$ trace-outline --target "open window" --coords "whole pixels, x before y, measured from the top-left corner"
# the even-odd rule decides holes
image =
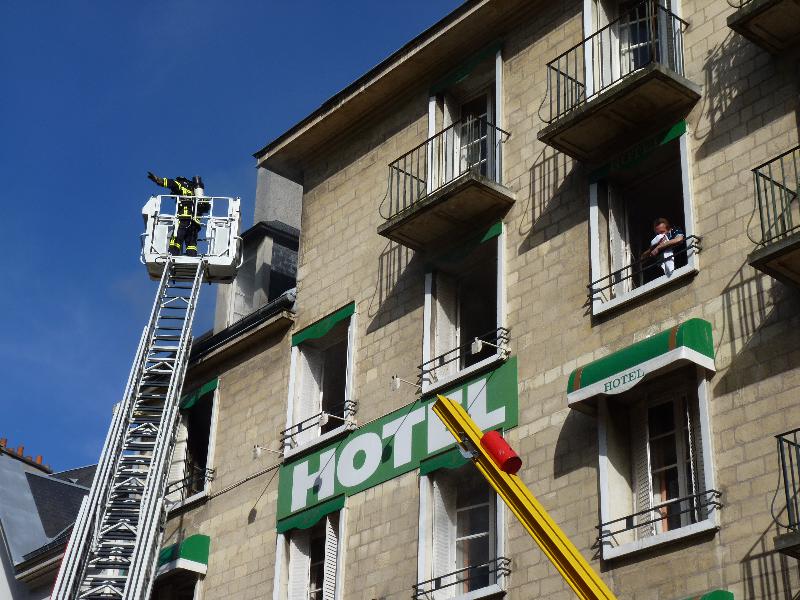
[[[171,461],[166,498],[173,509],[207,494],[209,484],[213,478],[214,472],[212,464],[214,441],[213,429],[216,417],[217,395],[217,381],[214,380],[182,398],[180,405],[180,414],[176,434],[176,441]]]
[[[423,581],[414,586],[414,598],[434,598],[438,600],[449,598],[475,598],[488,597],[501,591],[500,580],[508,571],[508,561],[502,555],[501,536],[498,532],[498,499],[494,492],[471,463],[456,469],[440,469],[425,478],[420,492],[426,496],[420,500],[424,503],[420,527],[421,550],[424,554],[425,571],[421,573]]]
[[[312,443],[319,443],[355,426],[353,420],[356,410],[356,405],[351,392],[354,326],[354,304],[350,304],[293,336],[292,369],[292,379],[290,387],[288,426],[282,433],[282,442],[288,455],[297,449]]]
[[[697,270],[696,256],[700,248],[699,239],[694,235],[686,142],[685,125],[679,124],[594,172],[591,177],[590,192],[590,210],[592,277],[589,292],[594,315],[601,313]]]
[[[420,367],[423,388],[426,392],[506,357],[510,333],[503,326],[502,243],[502,223],[497,223],[486,233],[452,251],[431,260],[433,268],[426,276],[425,327],[423,343],[424,362]]]
[[[621,394],[599,399],[601,522],[599,539],[605,559],[614,558],[641,549],[715,528],[719,493],[713,489],[712,465],[705,462],[710,438],[706,402],[705,370],[693,364],[668,373]]]
[[[309,529],[293,529],[285,535],[288,546],[288,564],[286,572],[286,600],[336,600],[341,597],[338,581],[340,546],[340,513],[336,512],[324,517]]]

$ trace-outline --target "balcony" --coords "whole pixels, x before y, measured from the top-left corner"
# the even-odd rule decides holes
[[[800,145],[753,170],[756,206],[759,212],[761,231],[761,237],[756,249],[748,257],[749,265],[789,285],[800,285],[800,205],[798,201],[798,191],[800,191]]]
[[[455,598],[457,593],[459,598],[481,598],[500,597],[504,596],[503,587],[498,583],[501,579],[509,576],[511,572],[511,559],[504,557],[499,557],[479,565],[472,565],[413,585],[413,592],[412,599],[417,600],[425,600],[429,598]]]
[[[592,163],[608,157],[684,117],[700,98],[700,88],[683,76],[683,33],[688,24],[654,0],[646,0],[551,61],[547,67],[548,93],[539,115],[549,124],[537,134],[540,140],[576,159]]]
[[[490,332],[479,336],[464,344],[449,350],[419,365],[419,380],[422,384],[422,393],[429,393],[466,376],[486,368],[498,361],[505,360],[510,356],[510,330],[502,326]]]
[[[729,4],[738,10],[728,17],[727,23],[730,28],[771,53],[776,54],[800,43],[800,2],[796,0],[728,0]]]
[[[700,236],[687,235],[684,243],[676,247],[672,254],[667,257],[661,255],[657,257],[635,259],[628,265],[594,281],[588,285],[588,298],[595,315],[615,307],[625,302],[646,294],[654,293],[668,283],[679,280],[686,276],[697,272],[694,257],[700,253],[702,249]]]
[[[511,135],[484,119],[471,119],[454,123],[399,158],[389,165],[389,189],[380,209],[381,216],[385,221],[378,229],[379,235],[416,250],[424,250],[456,240],[482,226],[490,224],[508,211],[515,201],[514,193],[501,184],[502,168],[502,145]]]
[[[776,436],[786,505],[786,532],[776,537],[774,541],[776,550],[800,560],[800,428]]]

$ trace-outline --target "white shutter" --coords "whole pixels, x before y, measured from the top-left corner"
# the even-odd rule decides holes
[[[648,439],[648,426],[646,405],[642,402],[631,408],[631,438],[633,475],[635,506],[635,513],[652,507],[652,484],[650,474]],[[636,532],[637,538],[648,537],[655,534],[655,523],[647,523],[655,518],[654,513],[649,512],[636,516],[635,523],[645,523],[637,528]]]
[[[444,157],[445,164],[440,177],[439,186],[443,185],[457,177],[459,166],[459,158],[461,142],[460,135],[460,126],[449,127],[460,120],[460,106],[454,97],[446,93],[443,98],[443,129],[448,129],[439,138],[439,155]]]
[[[299,353],[298,369],[299,381],[298,391],[295,399],[294,426],[308,418],[317,414],[321,411],[321,396],[323,369],[323,353],[319,350],[304,346]],[[293,439],[298,446],[319,436],[319,424],[307,423],[304,430],[296,434]]]
[[[288,590],[287,596],[287,600],[308,600],[309,594],[310,566],[310,539],[309,530],[292,530],[290,534]]]
[[[324,566],[323,589],[323,600],[335,600],[336,596],[336,587],[337,561],[339,549],[339,540],[338,527],[339,521],[338,514],[334,513],[325,517],[325,549]]]
[[[439,356],[458,347],[459,340],[458,327],[458,283],[454,277],[445,273],[436,272],[436,280],[435,297],[436,301],[434,357]],[[459,367],[458,360],[436,367],[435,374],[436,379],[440,379],[458,371]]]
[[[187,421],[185,414],[181,413],[179,419],[176,430],[175,444],[169,468],[168,484],[176,483],[173,487],[174,491],[167,496],[167,502],[177,502],[181,500],[181,491],[175,488],[181,487],[176,482],[183,480],[186,475],[186,462],[188,431],[186,423]]]
[[[691,395],[687,400],[689,404],[687,414],[689,419],[688,426],[692,470],[691,477],[694,487],[693,494],[699,494],[705,491],[705,467],[703,457],[703,450],[701,426],[698,403]],[[708,515],[708,508],[698,508],[696,517],[700,520],[704,520]],[[700,503],[705,499],[700,496],[695,502]]]
[[[433,576],[438,577],[456,571],[455,544],[455,490],[440,478],[434,477],[433,486]],[[452,585],[437,591],[434,595],[435,600],[454,598],[457,586]],[[441,581],[443,585],[454,582],[452,578],[446,578]]]
[[[609,182],[608,189],[610,262],[612,273],[631,264],[631,253],[629,241],[627,211],[626,206],[619,192]],[[616,276],[612,282],[615,298],[631,290],[631,278],[623,279]],[[622,272],[622,277],[630,273]]]

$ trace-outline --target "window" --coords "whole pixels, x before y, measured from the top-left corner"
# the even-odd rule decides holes
[[[610,558],[664,541],[707,530],[715,525],[718,492],[713,489],[713,477],[705,462],[706,448],[709,443],[709,433],[705,413],[700,407],[705,401],[705,375],[694,366],[681,369],[621,395],[600,400],[600,423],[601,536],[604,558]]]
[[[356,404],[351,398],[350,385],[352,378],[352,342],[354,334],[354,321],[351,310],[346,317],[335,320],[337,313],[319,323],[330,325],[323,328],[325,333],[307,338],[293,348],[293,376],[290,388],[290,404],[289,425],[282,435],[282,441],[289,450],[314,442],[319,442],[352,427]]]
[[[426,192],[430,193],[470,171],[499,182],[500,176],[499,161],[501,140],[496,127],[500,127],[500,107],[496,100],[501,94],[498,72],[502,72],[502,58],[499,50],[484,52],[482,57],[475,62],[475,57],[467,62],[472,63],[466,73],[460,73],[457,83],[448,82],[446,87],[429,98],[429,138],[439,134],[429,145],[427,161],[428,167]]]
[[[152,592],[150,596],[151,600],[193,600],[198,577],[195,573],[181,570],[177,570],[159,577],[154,583]]]
[[[198,391],[183,398],[177,429],[175,447],[171,460],[167,492],[167,499],[173,506],[207,491],[207,486],[213,477],[212,459],[213,449],[213,425],[215,420],[216,390],[204,391],[205,387]],[[216,382],[212,382],[212,386],[216,389]]]
[[[650,141],[641,149],[635,149],[599,171],[590,187],[590,212],[592,271],[592,281],[589,292],[595,315],[696,270],[696,255],[699,250],[699,240],[694,236],[686,157],[686,133],[668,141],[653,148]],[[656,232],[655,223],[660,219],[666,220]],[[680,124],[670,131],[681,131]],[[656,246],[667,243],[663,249]]]
[[[591,6],[585,5],[585,10],[591,10],[593,27],[591,49],[585,53],[586,66],[594,75],[588,79],[596,86],[592,93],[601,91],[625,76],[653,62],[665,63],[672,68],[669,44],[677,33],[671,29],[677,25],[669,16],[671,2],[667,0],[591,0]]]
[[[287,600],[334,600],[340,597],[337,588],[337,580],[340,532],[339,527],[340,513],[334,513],[321,519],[316,525],[307,530],[295,529],[288,534],[288,585]]]
[[[502,290],[500,266],[502,235],[482,243],[455,251],[435,262],[437,269],[427,274],[424,346],[424,361],[421,367],[421,377],[425,391],[444,384],[459,376],[473,371],[505,355],[497,346],[504,348],[508,342],[508,331],[502,327]],[[480,349],[471,347],[476,337],[485,342]]]
[[[426,556],[427,572],[422,573],[424,581],[415,586],[415,598],[456,598],[468,593],[479,594],[471,597],[481,597],[479,589],[493,594],[500,590],[497,585],[500,575],[506,573],[507,561],[501,555],[497,531],[497,496],[471,463],[453,470],[441,469],[425,479],[428,483],[421,492],[429,495],[426,505],[430,507],[429,531],[421,530],[420,539],[427,540]],[[425,527],[423,518],[421,527]]]

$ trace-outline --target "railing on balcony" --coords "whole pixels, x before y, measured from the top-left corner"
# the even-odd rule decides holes
[[[800,203],[797,196],[800,191],[800,145],[753,169],[756,203],[758,207],[761,224],[761,237],[760,245],[767,245],[797,232],[800,227]]]
[[[800,428],[780,434],[776,436],[786,503],[788,524],[789,529],[796,532],[800,532]]]
[[[754,0],[727,0],[727,2],[731,7],[735,9],[739,9],[751,3]]]
[[[171,482],[167,485],[166,495],[167,501],[171,504],[178,504],[195,495],[205,490],[207,484],[214,479],[215,470],[198,466],[187,461],[185,464],[185,475],[182,479]]]
[[[501,145],[511,135],[483,118],[470,118],[452,124],[399,158],[389,165],[389,187],[387,195],[380,207],[380,215],[387,220],[413,208],[416,203],[450,183],[469,173],[476,173],[499,184],[502,171],[502,156]]]
[[[670,271],[688,264],[688,257],[701,251],[701,238],[693,235],[688,235],[683,244],[675,247],[672,251],[672,256],[666,256],[662,254],[656,257],[635,260],[630,264],[592,282],[588,286],[588,295],[590,300],[607,300],[621,296],[651,281],[666,278],[665,263],[671,262]]]
[[[472,354],[472,344],[474,340],[470,340],[464,344],[449,350],[419,365],[420,381],[426,383],[434,383],[445,376],[457,373],[460,370],[496,354],[502,351],[494,346],[507,349],[510,342],[510,329],[501,327],[477,337],[482,341],[493,345],[484,345],[481,351],[476,354]]]
[[[434,595],[435,591],[455,586],[465,586],[469,592],[495,583],[501,578],[511,574],[511,559],[504,557],[499,557],[482,564],[469,566],[413,585],[413,600],[426,600],[432,597],[439,597]]]
[[[607,543],[617,536],[629,531],[645,529],[650,530],[658,524],[665,525],[670,529],[675,529],[688,524],[705,520],[708,516],[711,509],[719,509],[723,506],[720,501],[721,493],[717,490],[711,489],[700,493],[671,500],[641,511],[597,525],[598,533],[597,539],[600,544]]]
[[[280,432],[280,442],[282,447],[286,445],[293,447],[299,445],[298,436],[302,438],[304,434],[308,435],[310,431],[314,431],[318,434],[324,434],[345,424],[357,413],[358,402],[354,400],[347,400],[341,403],[331,406],[327,410],[308,417],[296,423],[290,427]]]
[[[652,63],[659,63],[679,74],[683,75],[683,32],[689,25],[655,0],[645,0],[547,64],[548,83],[549,113],[541,117],[549,123],[563,116],[636,71]]]

